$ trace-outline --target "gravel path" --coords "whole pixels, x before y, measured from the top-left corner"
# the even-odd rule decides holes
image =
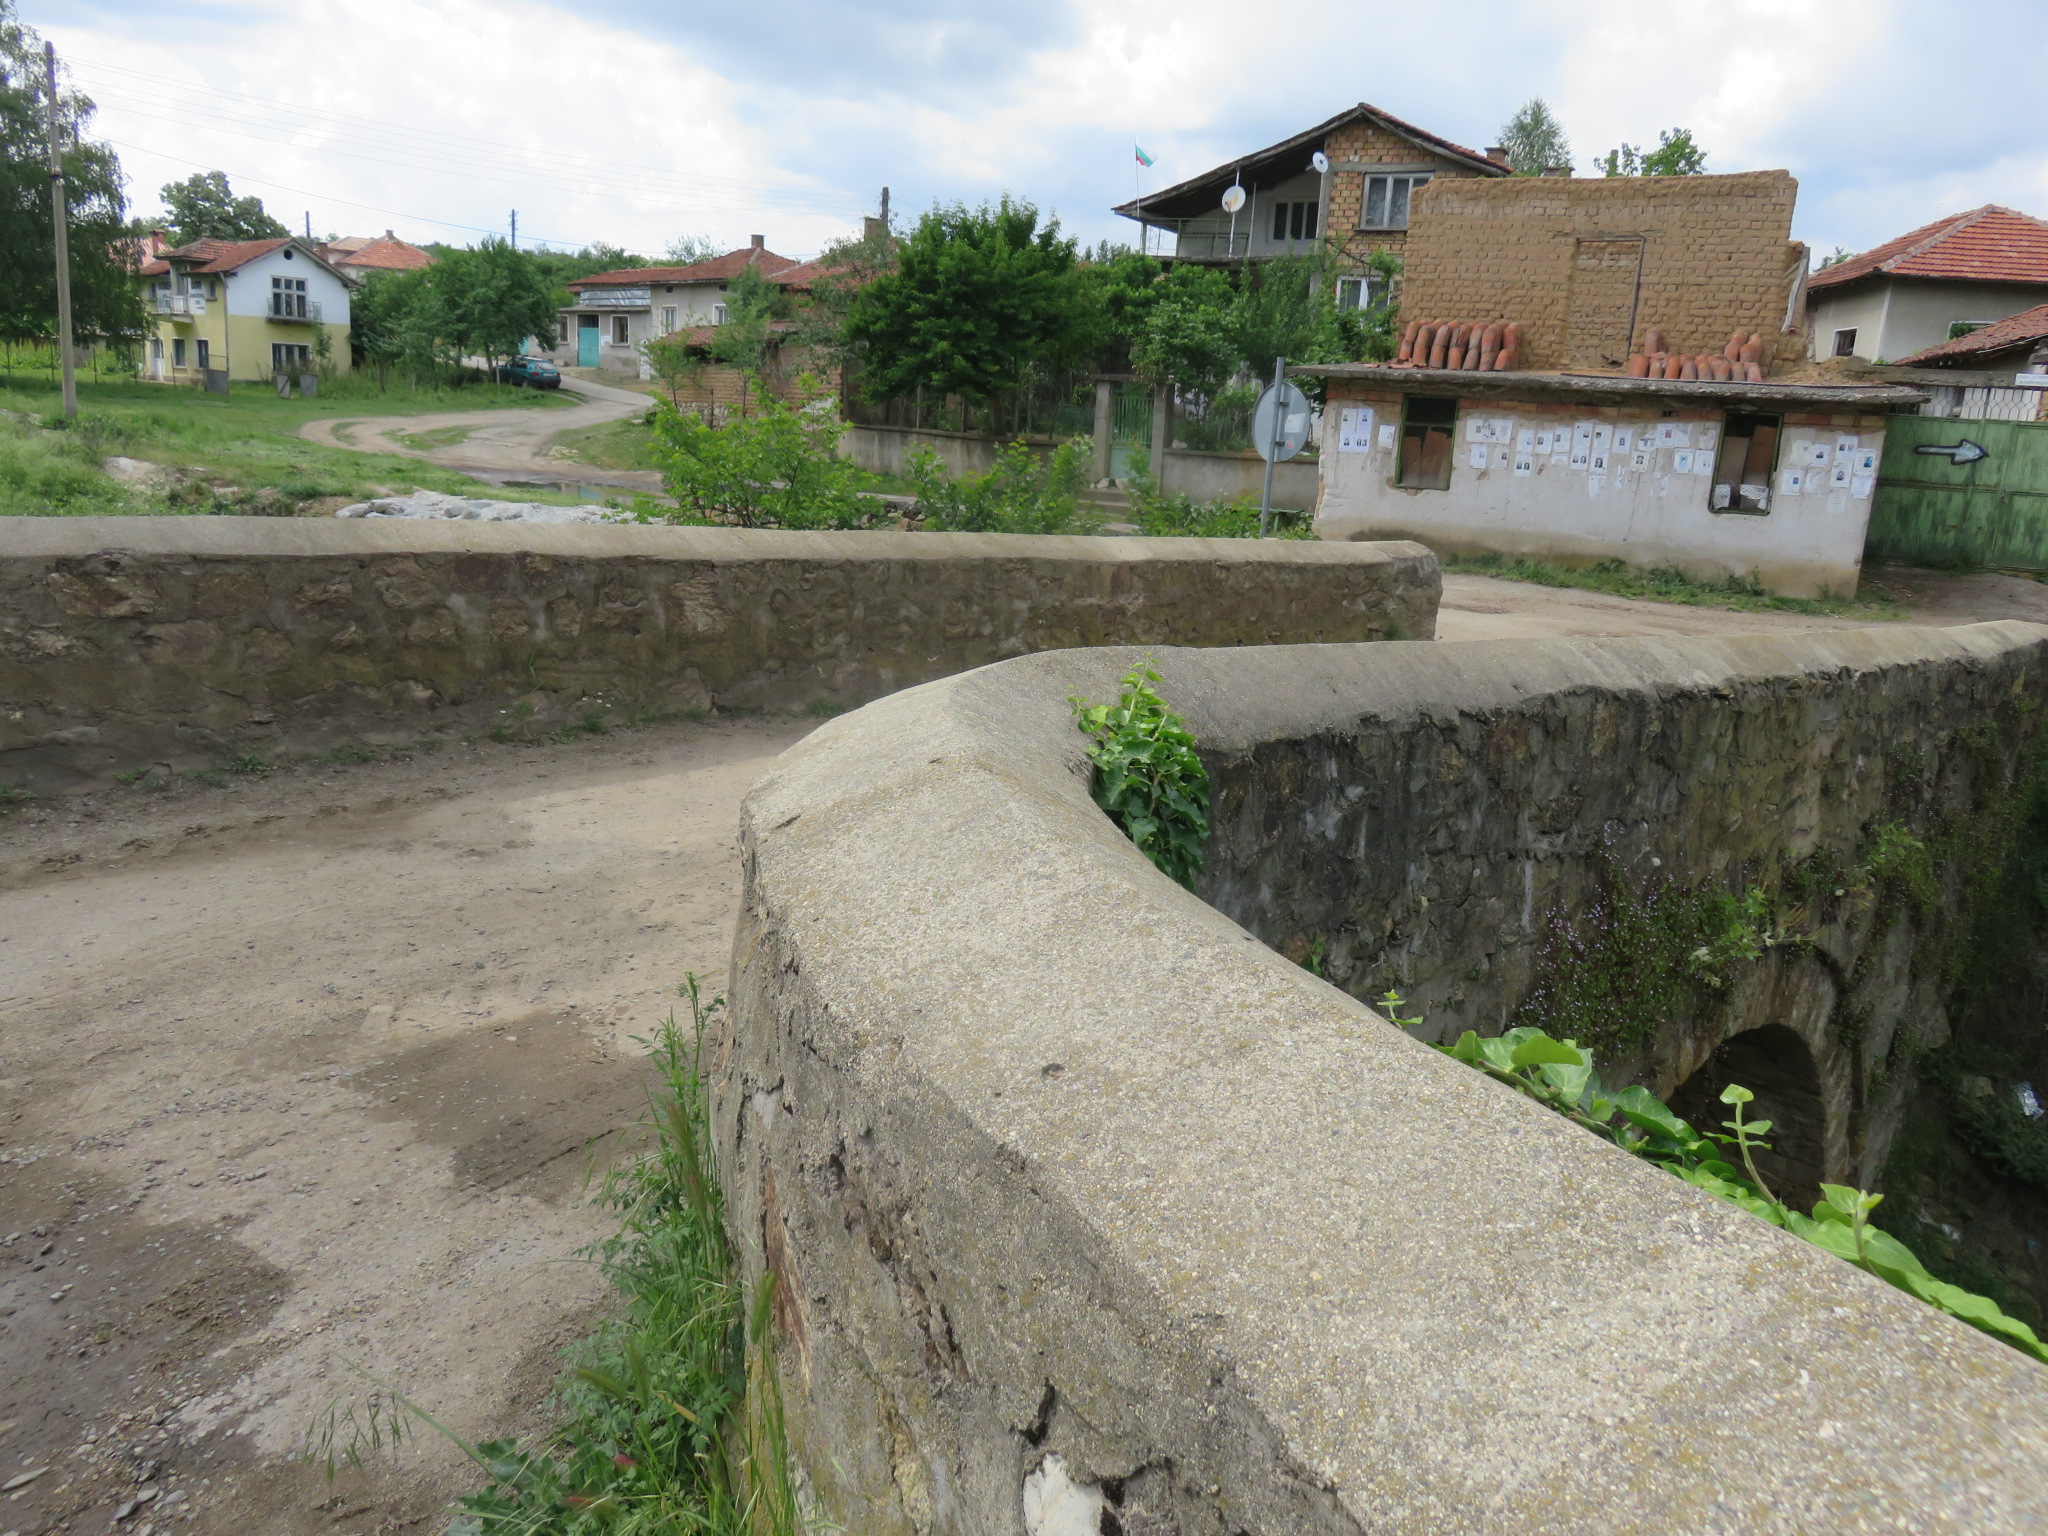
[[[324,418],[304,423],[299,435],[322,445],[420,459],[495,483],[514,481],[602,485],[652,492],[661,490],[661,476],[652,472],[605,470],[550,456],[549,447],[563,431],[628,418],[649,409],[649,395],[565,375],[561,389],[578,397],[580,403],[564,409],[474,411],[398,417],[385,416]],[[420,450],[400,440],[442,428],[473,427],[461,442]]]

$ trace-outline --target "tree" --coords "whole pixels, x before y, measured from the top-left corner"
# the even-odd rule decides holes
[[[0,338],[12,342],[49,341],[56,335],[56,286],[45,116],[44,62],[40,37],[15,19],[13,0],[0,0]],[[146,327],[134,275],[119,163],[111,147],[84,137],[94,106],[86,96],[66,89],[60,77],[58,109],[66,181],[69,257],[75,335],[126,341],[138,339]]]
[[[496,237],[487,237],[480,246],[450,251],[435,266],[420,273],[421,311],[410,317],[409,324],[422,325],[443,357],[457,363],[474,354],[492,362],[518,354],[529,336],[553,337],[557,324],[556,294],[548,276],[530,256]]]
[[[1155,387],[1170,382],[1206,395],[1221,387],[1244,363],[1237,317],[1237,296],[1228,274],[1219,268],[1178,264],[1157,285],[1131,349],[1132,370]]]
[[[846,340],[863,356],[866,389],[883,398],[908,396],[921,388],[941,396],[953,394],[984,403],[1019,386],[1034,367],[1055,368],[1075,360],[1086,339],[1075,300],[1075,244],[1061,235],[1056,218],[1041,226],[1035,205],[1005,197],[995,206],[940,205],[927,212],[897,252],[894,265],[857,292],[846,318]]]
[[[665,262],[674,265],[691,265],[710,260],[723,253],[718,243],[709,236],[699,235],[684,235],[671,240],[664,253]]]
[[[1499,133],[1499,143],[1506,148],[1509,164],[1517,175],[1536,177],[1552,166],[1570,169],[1572,162],[1571,148],[1562,127],[1544,100],[1534,97],[1515,113]]]
[[[837,421],[828,398],[792,407],[769,397],[754,417],[717,428],[658,399],[654,410],[654,454],[680,512],[645,511],[643,521],[732,523],[744,527],[859,528],[880,520],[890,509],[881,499],[860,494],[869,480],[865,472],[835,451],[845,427]]]
[[[1707,155],[1694,141],[1688,129],[1676,128],[1660,131],[1660,146],[1647,152],[1625,143],[1598,162],[1605,176],[1675,176],[1704,174]]]
[[[161,196],[176,242],[182,245],[205,237],[226,240],[256,240],[288,237],[290,229],[266,213],[260,199],[254,196],[235,197],[224,173],[212,170],[161,187]]]

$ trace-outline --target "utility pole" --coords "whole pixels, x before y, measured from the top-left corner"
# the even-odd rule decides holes
[[[881,190],[879,212],[880,221],[885,240],[889,233],[890,205],[890,189],[885,185]]]
[[[510,244],[512,249],[517,250],[518,230],[518,212],[514,208],[510,213]]]
[[[310,210],[304,211],[304,224],[305,238],[310,245],[312,240],[310,218]]]
[[[68,421],[77,418],[77,404],[68,247],[68,197],[63,166],[55,51],[53,43],[46,41],[47,119],[53,231],[62,385],[62,410]]]

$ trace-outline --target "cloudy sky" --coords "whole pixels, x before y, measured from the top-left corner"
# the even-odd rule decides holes
[[[137,212],[153,212],[162,182],[217,167],[295,227],[461,241],[502,229],[516,206],[522,236],[657,252],[681,234],[738,244],[758,231],[780,252],[800,256],[853,229],[886,183],[899,217],[941,200],[1029,197],[1087,240],[1133,236],[1107,207],[1132,195],[1135,141],[1157,159],[1143,185],[1162,186],[1309,126],[1362,99],[1463,144],[1481,148],[1531,94],[1547,98],[1571,134],[1580,169],[1618,142],[1654,143],[1660,127],[1690,126],[1717,171],[1788,168],[1802,183],[1796,234],[1820,251],[1863,248],[1946,212],[1994,201],[2048,217],[2048,0],[1688,0],[1443,0],[1274,7],[1199,1],[780,0],[774,6],[665,0],[16,0],[21,17],[52,38],[100,109],[96,130],[119,145]]]

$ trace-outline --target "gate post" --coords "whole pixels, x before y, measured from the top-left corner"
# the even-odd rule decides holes
[[[1097,379],[1096,384],[1091,483],[1099,485],[1110,477],[1113,422],[1112,407],[1114,384],[1109,379]]]

